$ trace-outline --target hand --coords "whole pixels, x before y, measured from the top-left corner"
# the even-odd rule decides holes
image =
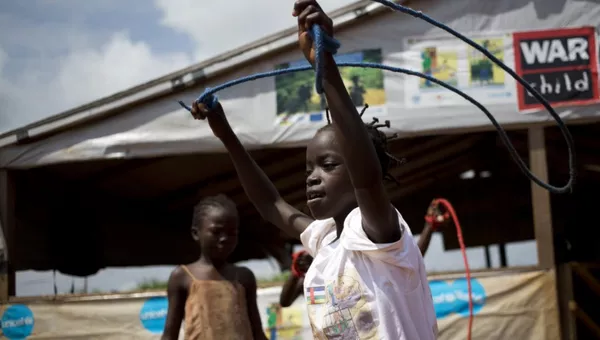
[[[309,63],[313,65],[315,64],[315,58],[316,54],[311,37],[309,36],[309,32],[314,24],[319,25],[329,36],[333,37],[333,22],[323,11],[319,5],[315,0],[297,0],[294,5],[293,16],[298,18],[298,28],[299,44],[301,49]]]
[[[298,269],[305,273],[307,272],[313,260],[312,255],[311,257],[308,253],[304,253],[298,257],[297,262]]]
[[[426,217],[426,221],[429,220],[431,225],[434,229],[438,229],[439,227],[444,226],[449,219],[448,213],[442,210],[443,206],[439,205],[435,198],[430,204],[427,210]]]
[[[218,138],[222,138],[227,135],[228,132],[231,132],[231,128],[228,123],[226,118],[222,107],[220,103],[217,103],[215,108],[210,109],[205,105],[196,101],[192,104],[192,109],[191,113],[195,120],[196,119],[203,120],[207,119],[210,127],[214,135]]]

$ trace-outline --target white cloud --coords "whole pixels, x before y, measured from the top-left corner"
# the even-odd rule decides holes
[[[73,105],[77,102],[83,102],[121,90],[184,67],[190,64],[191,60],[183,53],[174,53],[163,55],[153,55],[149,45],[143,42],[134,42],[124,33],[116,33],[105,45],[98,49],[91,49],[74,51],[61,60],[58,73],[52,83],[59,91],[61,102]]]
[[[193,61],[184,53],[173,53],[161,55],[154,55],[148,43],[132,41],[125,32],[114,33],[109,41],[100,46],[72,50],[65,56],[35,65],[32,63],[12,79],[6,79],[0,69],[0,108],[2,131],[5,126],[14,127],[19,124],[30,122],[44,116],[51,115],[136,85],[140,83],[187,66]],[[0,66],[7,64],[6,53],[0,55]]]
[[[126,30],[112,32],[102,27],[87,26],[79,19],[87,13],[101,9],[92,3],[86,11],[86,6],[76,6],[73,22],[49,15],[40,21],[35,18],[37,7],[31,7],[24,12],[0,13],[0,89],[0,131],[4,131],[72,108],[128,88],[187,66],[194,61],[184,52],[158,53],[154,51],[150,42],[132,39]],[[125,24],[139,27],[141,23],[157,27],[159,23],[147,23],[143,15]],[[49,12],[61,10],[55,6],[46,8]],[[98,12],[108,17],[111,13],[105,9]]]
[[[234,48],[295,25],[295,18],[291,17],[294,1],[269,0],[235,1],[235,5],[230,1],[194,0],[156,0],[156,4],[163,12],[162,24],[179,32],[187,34],[192,37],[196,44],[195,59],[204,59]],[[326,0],[319,2],[325,11],[333,10],[356,1],[354,0]]]

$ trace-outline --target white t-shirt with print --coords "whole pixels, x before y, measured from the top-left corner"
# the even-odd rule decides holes
[[[357,207],[345,219],[343,232],[337,241],[334,219],[313,221],[301,235],[302,244],[314,258],[304,280],[304,292],[314,338],[319,340],[342,339],[432,340],[437,338],[437,325],[433,303],[422,256],[419,249],[407,224],[398,212],[398,217],[403,230],[403,236],[399,241],[387,244],[376,244],[371,241],[363,230],[360,211]]]

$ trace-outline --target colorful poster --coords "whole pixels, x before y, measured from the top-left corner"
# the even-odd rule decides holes
[[[505,72],[497,65],[490,60],[480,51],[469,46],[468,60],[469,68],[469,88],[486,87],[503,87],[505,83]],[[482,46],[498,59],[504,61],[504,38],[494,38],[492,39],[475,39],[474,41]]]
[[[584,27],[513,33],[515,57],[516,72],[554,106],[563,106],[584,105],[598,103],[600,100],[598,88],[598,64],[595,27]],[[517,84],[518,102],[519,111],[541,110],[545,108],[522,86]]]
[[[277,107],[277,119],[279,124],[288,124],[302,122],[323,124],[326,120],[324,111],[327,106],[324,96],[320,96],[315,90],[315,75],[313,70],[298,72],[276,76],[275,80]],[[380,115],[383,111],[386,99],[383,83],[383,71],[378,69],[341,67],[340,71],[347,89],[354,103],[360,112],[365,104],[369,105],[368,113],[376,113]],[[337,62],[363,62],[382,63],[382,53],[380,49],[373,49],[338,55],[334,57]],[[306,60],[278,65],[275,69],[281,69],[308,65]]]
[[[455,38],[410,38],[406,40],[407,51],[403,54],[407,69],[417,70],[455,87],[466,93],[483,104],[502,104],[513,103],[516,99],[513,79],[505,76],[504,71],[492,62],[478,50]],[[404,88],[406,106],[410,108],[419,108],[447,106],[473,105],[456,94],[429,80],[413,76],[405,76]],[[483,46],[497,58],[512,68],[512,42],[510,34],[498,34],[485,36],[469,35],[479,44]]]
[[[303,340],[304,324],[304,316],[305,310],[296,306],[291,306],[283,309],[277,302],[271,304],[267,309],[267,328],[264,332],[269,340]]]

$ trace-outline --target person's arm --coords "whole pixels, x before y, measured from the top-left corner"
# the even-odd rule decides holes
[[[443,208],[438,204],[438,200],[433,199],[431,202],[427,210],[425,217],[425,222],[423,230],[419,238],[418,245],[423,257],[424,256],[429,246],[432,235],[432,233],[445,225],[449,221],[448,218],[447,213],[439,209]]]
[[[422,256],[425,256],[425,252],[426,253],[429,246],[432,234],[434,230],[434,229],[431,224],[431,223],[426,222],[423,229],[422,233],[420,235],[418,242],[418,246],[422,254]]]
[[[239,179],[247,196],[264,219],[280,228],[292,237],[299,239],[300,235],[314,219],[309,217],[291,205],[284,201],[273,184],[247,152],[233,131],[226,118],[219,103],[215,109],[209,110],[203,105],[195,102],[192,108],[192,116],[202,119],[207,118],[213,132],[223,143],[227,150],[235,168]]]
[[[168,308],[165,325],[161,340],[176,340],[178,339],[182,321],[184,317],[185,304],[187,296],[187,292],[183,284],[185,279],[185,272],[178,266],[171,274],[168,283],[167,291],[168,297]]]
[[[283,286],[282,291],[280,297],[280,302],[279,302],[282,307],[289,307],[299,296],[303,294],[303,288],[304,278],[295,276],[296,275],[290,275],[290,276]]]
[[[344,85],[342,78],[331,54],[326,53],[323,80],[323,86],[329,107],[336,138],[341,148],[342,155],[355,191],[357,202],[361,212],[363,228],[368,237],[375,243],[391,243],[399,240],[402,236],[398,217],[384,188],[382,170],[372,143],[365,126],[354,105]],[[314,64],[314,52],[308,30],[315,24],[320,25],[329,35],[333,34],[332,21],[322,11],[315,0],[298,0],[295,5],[294,14],[298,16],[299,34],[300,44],[307,59]]]
[[[243,267],[239,268],[241,282],[244,287],[246,295],[247,308],[249,321],[252,329],[253,339],[258,340],[266,340],[267,338],[264,333],[257,303],[257,285],[255,277],[250,269]]]

